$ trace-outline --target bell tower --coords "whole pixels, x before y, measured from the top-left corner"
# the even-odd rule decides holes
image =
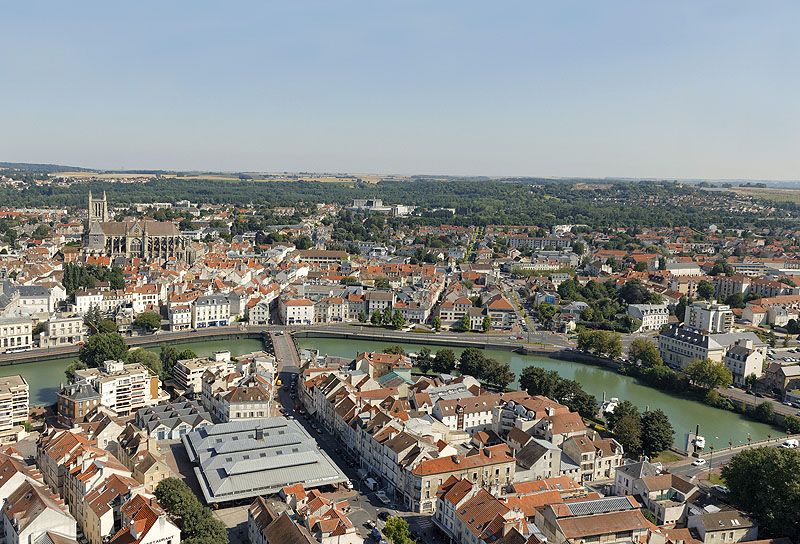
[[[92,222],[108,222],[107,198],[104,190],[102,198],[93,198],[91,191],[89,191],[88,198],[88,221],[91,225]]]

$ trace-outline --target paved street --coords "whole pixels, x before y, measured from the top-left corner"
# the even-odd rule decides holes
[[[800,411],[795,406],[787,406],[776,400],[768,397],[759,397],[740,389],[720,388],[717,391],[723,396],[728,398],[733,401],[740,402],[744,402],[749,406],[754,406],[765,402],[772,403],[775,413],[786,416],[800,414]]]

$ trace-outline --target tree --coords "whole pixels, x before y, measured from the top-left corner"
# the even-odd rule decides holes
[[[161,316],[157,313],[153,311],[145,311],[136,316],[133,323],[136,327],[144,329],[150,332],[153,332],[161,328]]]
[[[555,388],[553,399],[566,406],[571,410],[579,413],[582,417],[587,418],[595,417],[598,409],[597,399],[592,395],[588,393],[581,387],[580,383],[574,380],[567,380],[561,379]]]
[[[695,359],[688,364],[684,370],[685,373],[694,384],[701,388],[710,390],[719,387],[726,387],[732,384],[732,375],[729,369],[723,363],[713,361],[709,359]]]
[[[774,409],[772,403],[768,401],[763,401],[753,408],[752,414],[754,418],[762,422],[767,423],[772,423],[774,416]]]
[[[191,511],[199,506],[199,502],[197,498],[188,486],[182,480],[171,477],[163,480],[156,486],[155,493],[157,499],[162,507],[171,514],[179,518],[183,518]]]
[[[153,375],[161,376],[163,372],[163,366],[159,357],[156,353],[140,348],[129,351],[127,359],[128,363],[140,364],[148,368]]]
[[[725,275],[730,276],[734,274],[733,267],[728,263],[724,261],[720,260],[715,263],[712,269],[709,273],[710,276]]]
[[[370,319],[370,321],[373,325],[380,326],[383,322],[383,314],[377,309],[372,312]]]
[[[618,358],[622,353],[623,348],[621,336],[620,334],[606,331],[601,331],[604,337],[604,352],[611,358]]]
[[[792,415],[784,416],[783,427],[786,432],[790,434],[796,434],[800,433],[800,417]]]
[[[391,321],[392,325],[395,329],[400,329],[405,326],[406,320],[399,309],[394,311]]]
[[[652,342],[644,338],[637,338],[630,343],[628,354],[630,361],[635,364],[640,364],[644,368],[649,368],[664,365],[664,363],[657,346]]]
[[[433,370],[438,373],[451,373],[455,368],[455,363],[456,359],[453,350],[445,348],[437,351],[433,363]]]
[[[174,366],[179,359],[179,353],[174,346],[164,344],[160,346],[159,357],[164,374],[171,377]]]
[[[544,323],[549,323],[555,315],[557,311],[556,306],[545,302],[540,304],[537,310],[538,316],[540,321]]]
[[[459,361],[459,372],[464,375],[469,375],[481,380],[485,376],[486,358],[482,351],[477,348],[466,348],[461,354]]]
[[[358,321],[361,323],[366,323],[367,319],[366,315],[364,311],[359,311],[358,316]]]
[[[394,544],[406,544],[411,543],[408,522],[404,519],[397,516],[392,516],[387,519],[383,529],[383,534]]]
[[[561,379],[559,375],[556,371],[549,371],[539,367],[533,366],[528,366],[522,370],[519,381],[520,388],[532,396],[538,395],[553,398],[555,387]]]
[[[197,358],[197,354],[190,348],[186,348],[178,353],[177,358],[178,361],[185,360],[193,359]]]
[[[628,415],[634,416],[635,418],[640,419],[640,413],[638,408],[634,404],[627,400],[625,400],[617,405],[614,410],[606,415],[605,417],[608,429],[614,431],[619,420]]]
[[[645,412],[641,418],[642,429],[641,436],[642,448],[647,456],[653,456],[660,452],[665,450],[672,446],[674,439],[674,430],[666,414],[662,410],[658,409]]]
[[[155,490],[155,495],[160,504],[176,521],[182,532],[182,541],[197,544],[228,544],[228,539],[227,531],[223,523],[215,518],[210,509],[203,506],[185,482],[176,478],[167,478],[159,482]]]
[[[388,325],[392,323],[392,319],[394,314],[391,306],[386,306],[383,311],[382,316],[382,324],[384,325]]]
[[[390,287],[390,283],[389,278],[384,276],[385,277],[379,277],[374,280],[374,284],[376,289],[389,289]]]
[[[492,358],[486,358],[484,365],[484,379],[488,382],[493,384],[503,389],[513,382],[516,376],[511,370],[509,363],[502,363]]]
[[[462,331],[467,331],[471,330],[471,322],[469,314],[465,314],[462,318],[459,324],[459,329]]]
[[[433,363],[433,359],[431,351],[428,347],[421,348],[416,360],[416,363],[419,369],[424,373],[428,373],[432,369]]]
[[[745,305],[744,296],[740,293],[730,294],[725,300],[725,303],[733,308],[744,308],[746,304]]]
[[[710,300],[714,298],[715,294],[715,287],[710,281],[706,280],[702,280],[698,282],[696,292],[699,299],[706,300]]]
[[[79,360],[75,360],[69,364],[69,366],[65,369],[65,373],[67,380],[71,383],[76,380],[75,370],[82,370],[87,368],[86,364]]]
[[[729,490],[728,496],[735,506],[753,515],[766,536],[795,536],[800,534],[800,511],[797,507],[800,502],[800,452],[796,450],[779,448],[759,447],[742,451],[734,456],[722,469],[722,475]]]
[[[434,329],[434,330],[438,331],[441,330],[442,322],[441,324],[441,319],[439,316],[435,316],[432,321],[432,325]]]
[[[492,327],[492,325],[491,318],[487,315],[488,316],[484,316],[482,323],[482,329],[484,333],[486,333],[490,331]]]
[[[632,458],[634,454],[638,454],[642,449],[642,425],[640,417],[636,414],[629,413],[624,415],[617,420],[615,425],[614,436],[619,443],[623,446],[624,450]]]
[[[405,355],[405,351],[401,346],[397,345],[392,345],[394,346],[389,346],[384,349],[382,353],[400,355]]]
[[[675,308],[675,315],[677,319],[681,322],[683,322],[685,318],[685,314],[686,308],[690,302],[685,296],[682,296],[677,304]]]
[[[752,390],[756,383],[758,379],[758,377],[754,374],[752,373],[745,376],[745,385],[747,390]]]
[[[117,333],[98,333],[90,336],[85,343],[79,350],[79,359],[89,367],[97,367],[107,360],[125,360],[126,358],[128,349],[121,335]]]

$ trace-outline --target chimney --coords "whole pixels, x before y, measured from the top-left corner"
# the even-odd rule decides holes
[[[545,410],[547,415],[552,417],[555,413],[555,411],[553,407],[552,406],[548,406]]]
[[[258,440],[264,440],[265,436],[264,431],[262,427],[257,427],[255,430],[255,439]]]
[[[457,454],[451,456],[452,461],[456,464],[460,464],[460,456]]]

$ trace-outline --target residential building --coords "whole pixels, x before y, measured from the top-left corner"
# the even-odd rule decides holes
[[[756,349],[752,340],[746,339],[742,339],[735,342],[726,352],[723,361],[726,367],[730,370],[733,377],[733,384],[741,387],[745,385],[747,376],[753,375],[757,378],[760,378],[764,372],[765,355],[763,349]]]
[[[229,351],[219,351],[214,353],[209,357],[180,360],[175,364],[173,371],[173,377],[176,387],[183,393],[190,393],[199,394],[202,390],[202,379],[204,374],[208,371],[214,373],[221,371],[228,371],[234,368],[231,360]]]
[[[159,378],[150,374],[149,370],[141,364],[125,364],[121,361],[104,361],[102,367],[79,370],[75,372],[77,382],[84,381],[93,387],[100,394],[100,404],[112,410],[118,415],[125,415],[130,414],[143,407],[153,405],[168,397],[161,391]]]
[[[180,529],[176,526],[154,498],[139,494],[133,497],[120,510],[122,528],[107,542],[111,544],[180,544],[181,538]]]
[[[280,298],[278,305],[279,314],[282,322],[287,325],[310,325],[314,323],[314,303],[308,299],[286,299]]]
[[[22,429],[22,425],[29,420],[29,386],[23,375],[11,375],[0,378],[0,443],[9,442],[15,442]]]
[[[101,398],[100,394],[95,387],[84,381],[80,381],[72,384],[65,384],[57,394],[57,405],[58,417],[61,422],[68,425],[85,421],[95,413],[100,404]]]
[[[40,347],[47,348],[78,344],[84,341],[86,337],[86,327],[82,316],[52,316],[44,325],[44,329],[40,335]]]
[[[542,530],[548,541],[553,543],[588,544],[595,542],[601,542],[605,544],[628,544],[632,542],[640,542],[647,534],[652,525],[641,512],[639,503],[632,497],[606,497],[595,499],[586,499],[568,503],[547,504],[535,514],[535,524]]]
[[[483,487],[490,487],[498,490],[513,481],[515,466],[515,460],[508,447],[504,444],[472,451],[466,454],[459,453],[421,461],[410,472],[409,484],[402,488],[406,503],[414,512],[431,513],[435,510],[437,488],[451,476],[467,479],[474,484]]]
[[[226,326],[230,324],[231,317],[230,308],[230,303],[228,295],[216,294],[214,295],[204,295],[197,298],[192,306],[192,327],[196,329],[220,326]]]
[[[629,304],[627,311],[628,315],[640,321],[641,325],[639,330],[644,331],[655,330],[659,330],[664,326],[668,324],[670,314],[667,304]]]
[[[735,510],[725,510],[717,512],[689,515],[687,522],[687,527],[696,532],[704,544],[726,544],[751,541],[756,539],[758,535],[758,526],[754,521],[742,512]]]
[[[596,435],[580,435],[567,438],[561,445],[562,451],[580,467],[579,474],[576,479],[581,482],[589,482],[603,480],[614,479],[616,468],[622,464],[624,452],[621,444],[612,438],[601,438]]]
[[[7,353],[16,351],[29,350],[32,346],[32,332],[33,324],[31,318],[19,317],[9,317],[7,318],[0,318],[0,353]]]
[[[690,328],[705,334],[727,333],[731,331],[733,325],[734,319],[733,313],[729,305],[712,302],[696,301],[687,307],[684,322],[684,327]]]
[[[26,481],[10,494],[6,500],[2,513],[5,540],[6,544],[28,544],[44,542],[50,542],[62,544],[76,543],[77,525],[75,518],[69,513],[61,500],[44,486],[32,481]]]

